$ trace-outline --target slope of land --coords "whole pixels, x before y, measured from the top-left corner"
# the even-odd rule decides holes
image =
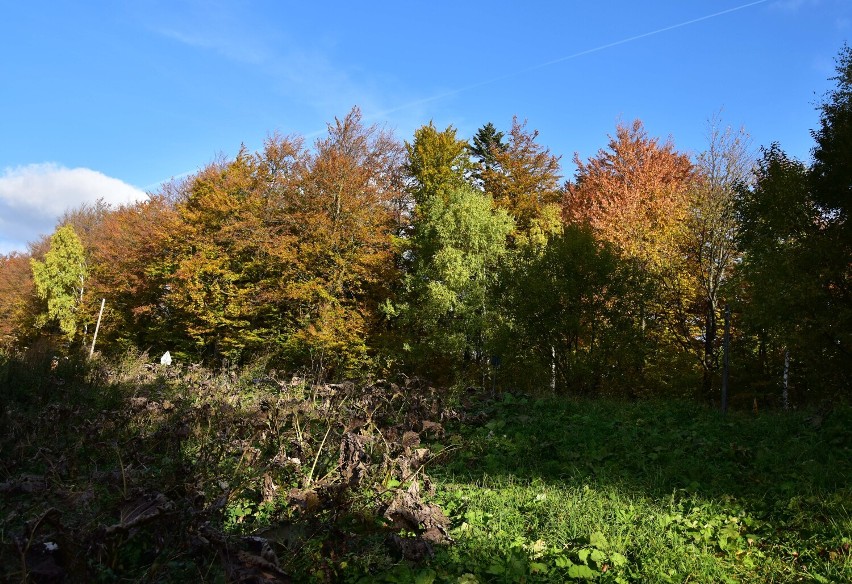
[[[852,409],[838,402],[802,412],[733,412],[726,416],[697,405],[678,402],[628,402],[438,389],[418,380],[315,384],[258,367],[212,372],[199,367],[151,365],[144,355],[131,355],[119,364],[54,360],[46,353],[0,363],[0,580],[42,582],[566,582],[837,582],[852,581],[852,451]]]

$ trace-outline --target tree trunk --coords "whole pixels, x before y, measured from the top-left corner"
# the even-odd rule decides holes
[[[554,345],[551,345],[551,389],[554,394],[556,393],[556,350]]]
[[[724,335],[723,358],[722,385],[721,391],[722,393],[722,412],[726,414],[728,406],[729,378],[729,364],[730,342],[730,322],[731,314],[729,306],[726,305],[724,316]]]
[[[711,306],[708,310],[705,318],[703,372],[703,391],[705,399],[710,400],[712,396],[712,385],[713,375],[716,369],[714,349],[717,337],[717,322],[714,308]]]

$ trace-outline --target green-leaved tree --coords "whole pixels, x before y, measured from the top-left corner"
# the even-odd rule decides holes
[[[46,310],[39,318],[39,324],[43,326],[52,323],[56,323],[63,335],[70,341],[74,338],[80,318],[80,310],[86,277],[88,272],[84,250],[79,238],[71,225],[63,225],[53,234],[50,241],[50,248],[42,261],[32,259],[31,264],[36,291],[39,298],[46,302]]]
[[[407,145],[409,156],[408,170],[416,205],[412,230],[406,253],[406,273],[403,280],[400,302],[387,306],[387,313],[398,317],[405,330],[415,361],[427,364],[432,375],[444,375],[466,363],[476,368],[482,365],[491,332],[490,304],[497,278],[497,265],[506,250],[506,239],[514,228],[514,223],[505,210],[494,207],[492,199],[466,182],[465,175],[470,166],[465,142],[457,139],[453,127],[439,133],[431,124],[418,130],[413,144]]]

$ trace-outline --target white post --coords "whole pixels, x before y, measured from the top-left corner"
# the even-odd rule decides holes
[[[789,409],[788,392],[789,370],[789,349],[785,349],[785,354],[783,374],[783,388],[782,397],[784,411]]]
[[[93,355],[93,354],[101,320],[102,314],[104,309],[105,301],[103,297],[100,309],[95,331],[94,332],[93,339],[90,351],[90,359]]]

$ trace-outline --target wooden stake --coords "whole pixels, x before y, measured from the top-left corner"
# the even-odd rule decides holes
[[[95,345],[104,308],[105,302],[105,298],[103,298],[100,309],[95,331],[94,332],[93,339],[90,351],[90,358],[93,356]]]

